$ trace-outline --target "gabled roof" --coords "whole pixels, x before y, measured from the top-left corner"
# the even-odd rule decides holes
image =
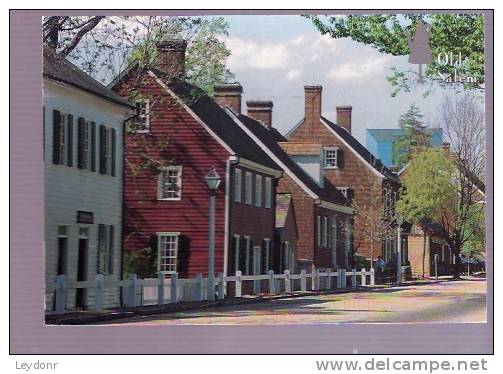
[[[240,122],[256,136],[268,149],[275,156],[286,166],[307,188],[321,199],[343,205],[347,206],[349,203],[347,199],[326,179],[324,181],[324,188],[320,187],[296,162],[291,159],[289,155],[285,152],[275,140],[275,137],[270,135],[270,132],[259,122],[245,115],[241,114],[237,116]]]
[[[372,168],[379,173],[384,177],[394,182],[398,182],[396,175],[389,170],[381,161],[372,155],[372,153],[347,131],[343,128],[322,116],[321,118],[324,122],[329,128],[331,130],[358,155]]]
[[[116,104],[131,108],[135,108],[132,104],[113,91],[108,88],[81,70],[76,66],[65,59],[59,56],[48,48],[43,48],[43,76],[78,88],[112,102]]]
[[[172,78],[168,81],[163,80],[164,73],[156,69],[151,69],[151,72],[189,108],[207,125],[209,129],[231,149],[238,156],[276,170],[281,171],[281,169],[228,115],[219,105],[202,90],[198,87],[176,78]]]

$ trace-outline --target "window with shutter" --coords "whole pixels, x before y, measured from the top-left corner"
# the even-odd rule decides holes
[[[242,173],[241,169],[235,169],[234,180],[234,201],[240,203],[241,201],[242,181]]]
[[[116,145],[116,129],[112,128],[111,131],[111,175],[115,177],[116,175],[116,152],[117,154]]]
[[[260,207],[262,206],[262,176],[257,174],[255,177],[255,206]]]
[[[91,132],[91,138],[90,151],[91,155],[90,159],[91,167],[91,171],[94,172],[96,171],[96,123],[94,122],[90,122]]]
[[[100,170],[100,174],[106,174],[107,170],[106,159],[106,129],[105,125],[100,125],[99,130],[99,152]]]
[[[180,200],[182,191],[182,166],[170,166],[168,167],[162,167],[158,179],[158,200]]]
[[[337,168],[343,168],[344,166],[344,151],[342,149],[338,149],[337,152]]]
[[[68,135],[67,138],[67,166],[72,167],[73,165],[73,115],[69,114],[66,116],[67,122]]]
[[[250,172],[245,172],[245,203],[249,205],[252,203],[252,173]]]
[[[337,168],[337,148],[329,147],[325,148],[324,149],[324,168],[326,169]]]
[[[79,169],[87,169],[87,155],[88,151],[85,149],[88,145],[88,141],[86,139],[87,134],[88,136],[88,131],[86,130],[87,124],[84,118],[80,117],[78,120],[77,139],[78,143],[77,144],[77,165]]]
[[[114,235],[115,229],[113,225],[109,225],[109,233],[108,238],[109,240],[107,253],[108,251],[108,259],[107,274],[113,274],[114,270],[114,239],[115,241]]]
[[[272,180],[270,177],[266,177],[265,180],[265,208],[271,208],[272,204]]]
[[[59,164],[60,162],[60,143],[61,137],[60,132],[61,134],[61,115],[59,111],[57,110],[53,110],[53,139],[52,143],[53,151],[53,163],[55,164]]]
[[[157,233],[158,237],[158,271],[167,274],[177,273],[177,259],[178,253],[179,239],[180,233]]]

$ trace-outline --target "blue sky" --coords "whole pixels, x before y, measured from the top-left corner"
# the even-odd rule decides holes
[[[444,94],[452,94],[452,91],[439,88],[427,98],[423,98],[424,89],[420,86],[411,92],[401,94],[394,98],[390,96],[392,90],[386,78],[393,66],[405,69],[417,70],[417,66],[408,64],[406,56],[395,57],[383,54],[372,48],[346,39],[336,40],[320,34],[308,20],[297,16],[225,16],[230,23],[229,36],[225,41],[232,54],[228,62],[229,68],[244,88],[243,102],[250,99],[268,99],[273,101],[273,125],[284,134],[303,117],[304,105],[304,84],[319,84],[323,85],[322,112],[328,118],[335,121],[335,106],[340,105],[353,105],[353,135],[365,145],[365,128],[397,128],[399,116],[405,112],[411,103],[418,105],[425,115],[425,120],[435,124],[436,110]]]

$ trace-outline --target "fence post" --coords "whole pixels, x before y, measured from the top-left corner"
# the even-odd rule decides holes
[[[345,289],[347,285],[346,270],[347,269],[341,269],[341,288]]]
[[[162,272],[158,272],[157,277],[158,281],[157,294],[157,304],[159,305],[163,305],[164,303],[164,275]]]
[[[196,276],[196,281],[194,287],[194,293],[193,297],[194,301],[201,301],[203,300],[202,291],[202,273],[197,273]]]
[[[242,275],[242,271],[238,270],[239,271],[236,271],[235,275],[237,278],[236,282],[235,283],[235,296],[238,297],[242,297],[242,281],[241,277]]]
[[[330,290],[331,288],[331,269],[329,268],[326,269],[327,274],[326,287],[327,290]]]
[[[318,291],[320,290],[320,272],[318,268],[316,268],[315,271],[316,280],[315,285],[315,290]]]
[[[224,273],[219,273],[218,276],[218,299],[222,300],[223,298],[224,300],[224,288],[225,284],[224,279]]]
[[[375,285],[375,270],[376,269],[372,268],[370,270],[370,285],[373,286]]]
[[[284,271],[285,289],[285,293],[290,293],[291,291],[291,283],[290,276],[290,272],[288,269]]]
[[[127,282],[126,292],[127,296],[126,301],[126,306],[129,307],[135,307],[136,305],[136,297],[137,279],[137,275],[135,274],[129,274]]]
[[[354,267],[352,270],[352,286],[354,289],[357,285],[356,269]]]
[[[270,294],[274,294],[276,293],[275,286],[274,272],[273,270],[269,270],[268,273],[269,277],[268,282],[269,280],[269,292]]]
[[[178,300],[177,295],[177,273],[173,273],[171,274],[170,291],[170,303],[177,303]]]
[[[342,288],[342,278],[341,273],[342,275],[342,270],[343,269],[339,268],[337,270],[337,278],[336,287],[337,289]]]
[[[65,275],[58,275],[56,279],[55,306],[55,310],[56,314],[64,314],[65,312],[66,296],[66,282]]]
[[[95,279],[96,283],[95,288],[95,306],[96,312],[102,312],[103,296],[104,280],[104,276],[101,274],[97,274]]]
[[[363,268],[361,270],[361,284],[362,286],[366,286],[366,270],[367,269]]]
[[[307,291],[307,285],[306,272],[305,270],[301,270],[301,291]]]
[[[314,268],[312,268],[311,279],[311,290],[314,291],[315,289],[315,283],[316,273],[316,269]]]

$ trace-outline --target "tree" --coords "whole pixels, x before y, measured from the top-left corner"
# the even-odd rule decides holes
[[[353,255],[358,252],[359,247],[370,242],[370,251],[371,261],[370,266],[373,267],[373,262],[376,256],[375,246],[378,245],[381,249],[381,243],[388,241],[392,241],[396,239],[396,224],[394,219],[395,211],[396,190],[391,184],[384,182],[369,172],[366,172],[361,176],[366,179],[365,185],[368,186],[365,192],[367,198],[360,201],[352,200],[352,206],[356,211],[355,221],[357,225],[353,231]],[[369,160],[371,164],[374,162]]]
[[[229,26],[228,22],[221,18],[165,17],[106,17],[102,16],[84,17],[72,17],[50,16],[43,19],[43,40],[45,46],[54,50],[57,54],[74,62],[91,76],[107,84],[122,73],[134,61],[139,61],[144,68],[155,64],[156,54],[155,44],[162,39],[183,39],[188,41],[186,60],[186,80],[197,85],[211,95],[214,83],[226,82],[234,77],[226,67],[226,61],[231,54],[220,37],[227,35]]]
[[[424,149],[431,146],[431,134],[428,133],[426,125],[424,127],[422,120],[423,116],[418,107],[413,104],[409,107],[406,113],[401,116],[399,120],[399,126],[403,133],[392,143],[392,154],[393,164],[400,169],[406,165],[409,161],[414,150]]]
[[[431,24],[430,48],[434,59],[428,66],[425,73],[425,77],[431,88],[435,82],[445,87],[449,85],[470,90],[480,90],[484,88],[484,17],[480,14],[400,14],[377,15],[319,16],[308,16],[314,25],[323,35],[327,34],[334,38],[350,38],[359,43],[371,46],[380,52],[396,56],[404,56],[410,53],[408,42],[409,38],[414,34],[417,22],[422,21]],[[392,96],[397,95],[400,91],[409,92],[417,80],[417,73],[410,71],[401,71],[394,68],[388,79],[393,89]],[[451,52],[454,57],[461,55],[461,61],[457,64],[445,63],[445,56],[451,57]],[[475,77],[476,81],[467,80],[451,82],[456,73],[456,76]],[[450,82],[442,77],[452,77]]]

